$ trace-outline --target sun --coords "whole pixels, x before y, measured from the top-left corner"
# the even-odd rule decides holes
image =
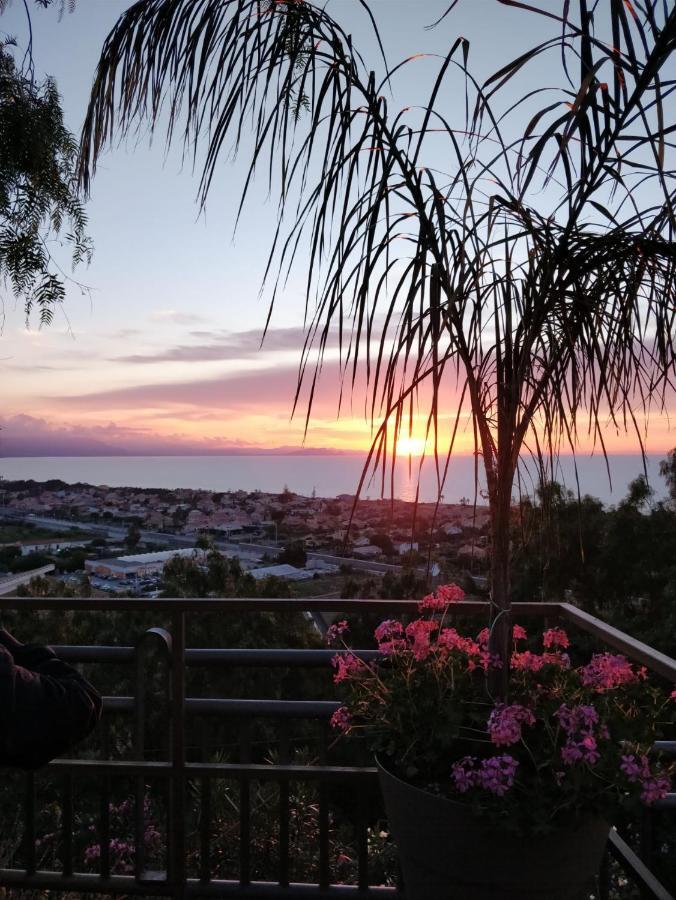
[[[411,436],[400,436],[397,442],[397,454],[411,456],[420,456],[424,454],[426,441],[422,438]]]

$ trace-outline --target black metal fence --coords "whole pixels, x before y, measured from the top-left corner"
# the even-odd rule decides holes
[[[41,869],[35,851],[41,840],[36,821],[36,775],[26,773],[21,814],[22,868],[0,868],[0,886],[13,890],[47,890],[129,896],[279,898],[402,897],[396,887],[371,885],[369,844],[374,813],[368,807],[377,770],[367,765],[340,765],[330,761],[328,720],[339,704],[326,700],[279,700],[187,697],[186,672],[192,668],[329,667],[334,650],[195,649],[186,647],[186,616],[197,613],[242,614],[257,612],[315,611],[351,614],[414,612],[417,604],[409,601],[342,600],[248,600],[26,599],[0,598],[0,611],[15,608],[41,610],[153,612],[171,619],[171,629],[149,628],[135,646],[61,646],[56,651],[69,662],[133,667],[135,688],[132,696],[115,695],[104,698],[104,715],[130,718],[132,758],[115,758],[114,747],[94,759],[55,760],[40,776],[59,783],[58,868]],[[568,604],[515,603],[514,615],[544,617],[574,625],[675,684],[676,661]],[[645,815],[638,853],[613,829],[608,850],[644,897],[675,900],[651,872],[653,815],[676,807],[676,794],[672,794]],[[290,786],[300,783],[314,785],[317,852],[313,875],[301,883],[292,880],[294,865],[290,828]],[[276,880],[256,881],[251,858],[252,820],[252,785],[274,783]],[[214,785],[228,783],[237,786],[237,878],[218,878],[213,855],[214,833]],[[354,884],[332,883],[330,852],[331,791],[351,797],[354,855]],[[116,875],[111,857],[111,812],[115,786],[121,780],[133,784],[132,871]],[[95,834],[97,873],[75,871],[73,837],[79,784],[85,782],[98,795],[97,814],[90,830]],[[147,860],[144,810],[148,782],[162,785],[166,799],[163,865]],[[210,720],[238,722],[238,761],[209,761],[207,753],[196,753],[206,732],[195,723]],[[259,719],[274,722],[278,749],[273,761],[262,762],[252,755],[251,724]],[[316,751],[310,764],[293,760],[291,725],[299,721],[316,724]],[[154,646],[165,658],[168,674],[165,697],[148,696],[147,656]],[[163,753],[146,745],[146,720],[165,704],[169,738]],[[487,614],[484,602],[462,602],[453,607],[458,614]],[[188,835],[188,791],[199,813],[192,835]],[[599,899],[609,898],[609,868],[606,863],[600,876]],[[189,838],[198,842],[192,872],[186,864]],[[676,753],[676,741],[660,746],[662,752]],[[365,658],[375,657],[374,651],[362,651]]]

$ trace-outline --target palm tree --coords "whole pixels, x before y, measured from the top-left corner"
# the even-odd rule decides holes
[[[262,168],[280,197],[277,230],[265,271],[273,302],[293,262],[307,270],[307,333],[294,409],[305,381],[309,390],[307,417],[330,334],[339,333],[341,368],[349,384],[365,369],[375,437],[364,473],[376,469],[392,478],[400,429],[411,428],[418,403],[422,408],[441,495],[466,403],[471,410],[476,459],[484,464],[491,515],[491,648],[504,662],[498,686],[505,692],[511,639],[509,537],[513,485],[523,456],[529,453],[542,473],[550,472],[561,449],[575,448],[582,430],[605,452],[606,429],[634,429],[641,448],[645,417],[663,406],[673,384],[674,260],[673,122],[664,122],[666,98],[673,99],[675,69],[665,67],[676,44],[676,8],[658,1],[601,0],[596,4],[562,2],[557,13],[550,2],[497,0],[552,25],[552,36],[503,66],[481,84],[470,74],[468,40],[456,38],[441,63],[428,97],[417,109],[392,109],[389,85],[414,57],[389,69],[382,53],[383,77],[368,68],[349,36],[326,10],[302,0],[139,0],[122,16],[103,46],[81,141],[81,180],[88,189],[99,155],[118,129],[123,136],[146,120],[183,142],[187,154],[207,145],[198,196],[205,202],[227,140],[237,149],[245,133],[254,137],[241,203],[245,203],[254,173]],[[552,88],[527,79],[531,63],[549,57],[562,69]],[[448,87],[454,77],[461,80],[467,108],[462,122],[451,119]],[[452,27],[454,1],[437,27]],[[365,2],[358,3],[370,18],[378,41],[376,22]],[[507,90],[525,78],[523,93]],[[431,167],[442,157],[447,171]]]

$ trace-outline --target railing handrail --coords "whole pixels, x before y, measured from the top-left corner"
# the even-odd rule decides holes
[[[273,612],[280,611],[375,612],[391,613],[394,609],[415,614],[418,609],[418,601],[412,600],[357,598],[344,599],[336,598],[120,598],[30,598],[2,596],[0,600],[0,610],[25,609],[35,611],[57,610],[110,612],[115,611],[139,612],[144,611],[163,611],[168,613],[189,612]],[[567,604],[552,602],[519,602],[512,605],[515,614],[529,616],[558,616]],[[486,601],[465,601],[453,603],[453,609],[461,613],[474,614],[490,611],[490,604]]]
[[[129,598],[24,598],[0,597],[0,610],[23,609],[38,611],[58,610],[81,611],[126,611],[130,612],[147,611],[171,613],[212,612],[262,612],[289,611],[361,613],[368,612],[391,613],[395,610],[405,613],[414,613],[418,610],[417,602],[412,600],[341,599],[295,598],[291,599],[245,598],[161,598],[151,599]],[[623,632],[600,619],[569,603],[549,602],[524,602],[512,604],[514,618],[540,616],[564,620],[599,638],[609,645],[663,677],[676,683],[676,660]],[[460,601],[452,605],[453,613],[474,615],[490,613],[490,604],[485,601]],[[207,656],[207,648],[190,648],[187,653],[203,652]],[[110,662],[115,654],[121,654],[121,647],[111,654]]]

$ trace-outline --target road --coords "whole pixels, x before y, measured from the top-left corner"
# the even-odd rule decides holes
[[[72,529],[76,528],[116,540],[123,540],[128,532],[126,527],[72,520],[65,520],[26,514],[12,510],[0,510],[0,516],[17,521],[23,521],[46,528],[55,530]],[[307,553],[308,559],[315,560],[338,566],[347,566],[354,570],[377,574],[393,573],[398,574],[402,572],[402,567],[397,565],[355,558],[342,557],[326,553],[312,551]],[[228,555],[247,554],[260,556],[279,552],[279,547],[274,544],[259,544],[240,542],[215,541],[214,546]],[[157,531],[141,530],[140,534],[143,541],[151,543],[161,543],[171,547],[181,548],[194,547],[195,538],[182,535],[176,535]],[[415,571],[422,577],[426,577],[427,573],[426,569],[420,568]]]

